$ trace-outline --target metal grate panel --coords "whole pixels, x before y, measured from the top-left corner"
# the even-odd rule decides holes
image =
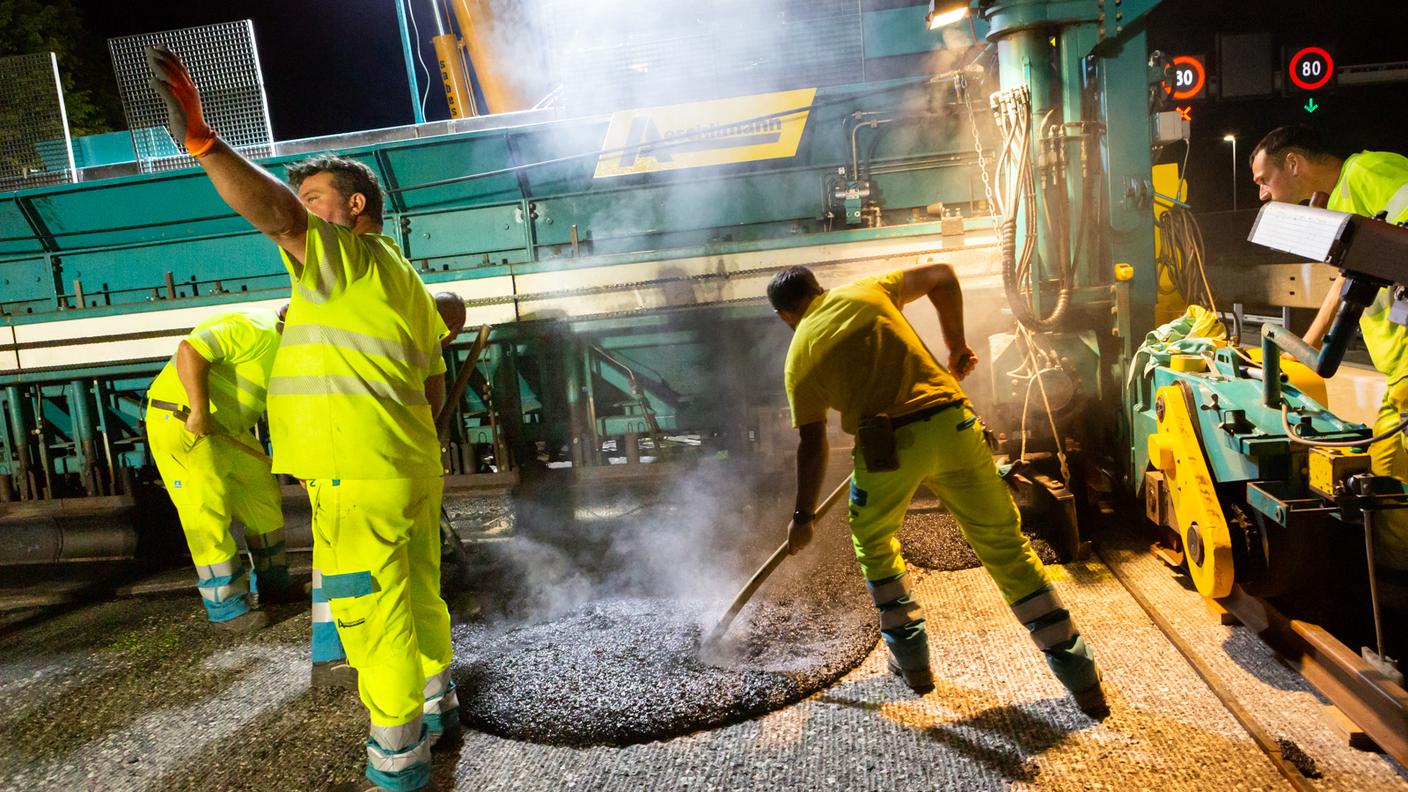
[[[144,54],[146,46],[161,43],[177,53],[190,71],[201,95],[204,118],[223,140],[253,159],[271,155],[272,132],[251,19],[239,21],[110,39],[108,43],[133,144],[143,173],[189,167],[196,163],[170,135],[166,127],[167,113],[163,99],[147,84],[150,77]]]
[[[56,56],[52,51],[0,58],[0,191],[11,191],[35,186],[64,183],[72,180],[74,163]]]
[[[566,0],[553,0],[548,5],[548,34],[558,58],[553,68],[563,86],[565,104],[578,111],[602,111],[860,81],[864,56],[861,5],[855,0],[784,0],[762,4],[727,0],[714,4],[689,4],[667,12],[658,3],[610,3],[609,14],[588,4]],[[631,17],[631,25],[619,24],[623,16]]]

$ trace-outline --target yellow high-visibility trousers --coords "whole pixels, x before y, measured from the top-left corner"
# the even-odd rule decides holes
[[[256,569],[262,572],[272,570],[286,583],[287,568],[282,541],[283,518],[279,490],[268,461],[256,458],[263,453],[251,435],[197,438],[185,429],[183,420],[169,411],[148,406],[146,413],[146,430],[151,453],[177,512],[199,577],[198,586],[212,621],[225,621],[247,612],[249,583],[230,528],[232,519],[244,524],[247,542],[256,556]],[[235,444],[242,444],[256,453],[242,452]]]
[[[1401,570],[1408,570],[1408,509],[1387,509],[1374,513],[1375,551],[1375,563]],[[1392,477],[1401,481],[1408,481],[1408,437],[1400,433],[1370,446],[1371,472],[1376,475]],[[1372,428],[1375,435],[1390,431],[1402,421],[1401,413],[1408,412],[1408,380],[1402,380],[1389,386]]]
[[[307,483],[313,514],[314,566],[321,570],[323,593],[327,598],[350,664],[358,670],[359,693],[370,714],[372,739],[368,743],[368,778],[389,789],[414,789],[428,782],[429,750],[424,727],[432,708],[442,705],[452,653],[449,612],[440,594],[440,537],[438,525],[444,479],[438,478],[363,480],[315,480]]]
[[[855,552],[881,617],[882,634],[900,669],[928,667],[929,650],[922,612],[909,591],[900,544],[896,536],[914,494],[921,483],[931,489],[959,524],[966,539],[1020,621],[1026,626],[1058,679],[1071,691],[1082,692],[1099,683],[1094,661],[1026,536],[1021,533],[1019,512],[1007,486],[998,473],[978,418],[965,406],[955,406],[895,430],[898,470],[870,472],[857,448],[849,504],[849,519]]]

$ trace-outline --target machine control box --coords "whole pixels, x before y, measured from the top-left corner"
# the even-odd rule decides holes
[[[1370,471],[1370,458],[1368,453],[1351,449],[1317,447],[1310,450],[1308,464],[1309,468],[1308,487],[1316,494],[1322,497],[1332,499],[1336,497],[1336,485],[1346,481],[1351,475]]]

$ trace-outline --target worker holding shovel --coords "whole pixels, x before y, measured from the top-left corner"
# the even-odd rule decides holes
[[[795,331],[786,359],[785,382],[794,424],[799,430],[796,509],[788,529],[788,543],[793,554],[809,543],[827,456],[826,420],[828,408],[840,411],[843,430],[857,436],[856,466],[850,483],[849,518],[855,552],[880,616],[881,633],[890,651],[889,667],[918,693],[934,688],[925,623],[919,603],[914,599],[896,534],[918,485],[926,484],[956,518],[965,536],[1019,620],[1027,626],[1052,669],[1084,712],[1097,717],[1107,710],[1094,659],[1020,527],[1019,513],[995,466],[982,427],[957,381],[972,372],[977,360],[964,339],[962,293],[952,269],[943,263],[862,279],[827,292],[804,266],[778,272],[766,289],[777,315]],[[903,305],[925,296],[935,306],[949,355],[947,369],[940,365],[902,314]]]

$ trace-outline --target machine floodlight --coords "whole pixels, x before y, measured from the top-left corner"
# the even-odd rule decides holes
[[[967,17],[969,13],[969,6],[967,0],[956,1],[950,0],[930,0],[928,13],[925,18],[930,30],[934,30],[954,23]]]

